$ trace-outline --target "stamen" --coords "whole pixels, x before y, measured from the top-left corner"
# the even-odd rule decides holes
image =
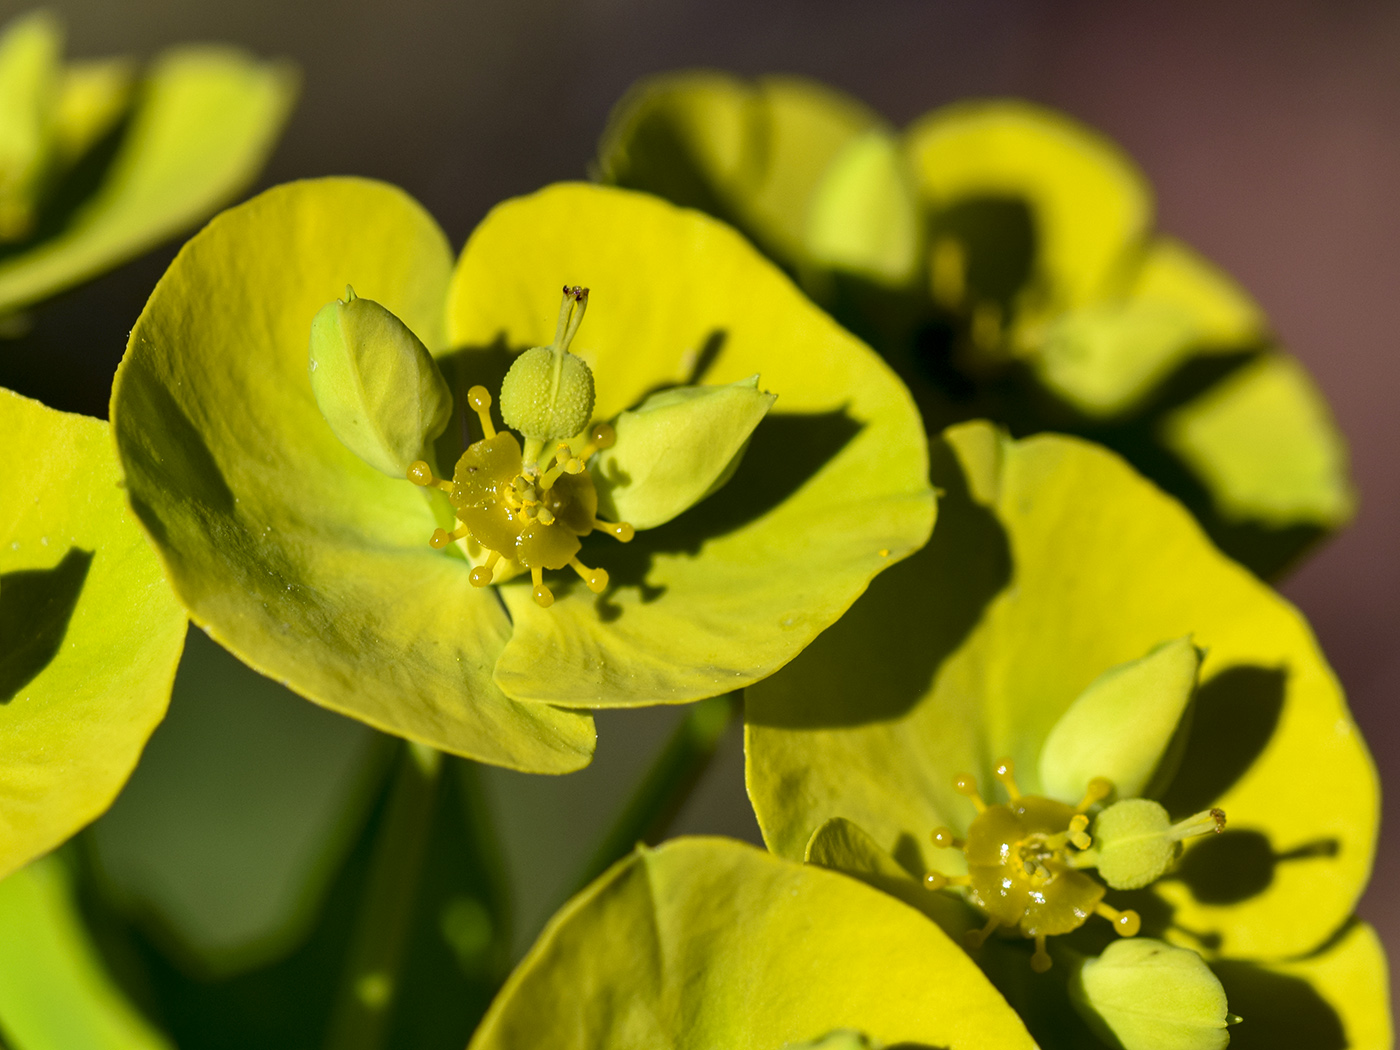
[[[589,433],[588,440],[584,447],[578,454],[578,459],[585,463],[595,453],[612,447],[616,441],[616,432],[608,423],[601,423],[594,426]]]
[[[928,871],[924,877],[924,886],[931,891],[951,887],[966,887],[970,885],[970,876],[965,875],[959,876],[947,876],[937,871]]]
[[[1046,949],[1046,934],[1036,934],[1035,939],[1035,950],[1031,959],[1031,969],[1037,973],[1045,973],[1052,967],[1052,960]]]
[[[407,479],[421,487],[433,486],[450,493],[453,487],[450,481],[439,479],[434,476],[430,467],[425,461],[419,460],[411,464],[407,472]]]
[[[436,529],[430,538],[429,544],[435,549],[441,550],[456,540],[464,538],[470,534],[467,526],[463,525],[453,531],[449,532],[441,528]]]
[[[1107,778],[1095,777],[1089,781],[1083,798],[1076,808],[1077,812],[1083,813],[1112,793],[1113,785]]]
[[[609,578],[608,573],[603,568],[591,569],[583,565],[576,556],[570,558],[569,564],[584,581],[591,592],[600,593],[608,587]]]
[[[1067,836],[1068,841],[1081,850],[1087,850],[1092,843],[1092,838],[1087,832],[1089,820],[1085,814],[1080,813],[1071,818]]]
[[[484,386],[476,385],[469,389],[467,399],[470,406],[476,413],[480,421],[486,439],[494,438],[496,431],[489,411],[492,404],[492,398],[489,392]]]
[[[943,849],[962,849],[965,844],[963,840],[957,837],[951,829],[945,826],[941,826],[934,829],[931,833],[931,842],[937,847]]]
[[[977,931],[969,931],[964,935],[968,947],[974,950],[981,948],[985,942],[1000,924],[999,920],[995,918],[990,918],[984,927]]]
[[[491,551],[485,563],[472,569],[469,575],[470,584],[478,588],[488,586],[492,581],[494,568],[501,556],[498,551]]]
[[[541,506],[536,515],[536,519],[542,524],[547,526],[553,524],[555,520],[554,514],[546,507]]]
[[[1111,922],[1119,936],[1126,937],[1134,936],[1141,930],[1141,918],[1135,910],[1126,910],[1120,911],[1101,901],[1095,906],[1095,913]]]
[[[553,594],[543,582],[543,571],[540,566],[531,567],[531,575],[533,586],[533,598],[539,607],[548,608],[553,604],[554,600]]]
[[[539,488],[543,491],[548,491],[563,473],[574,475],[581,473],[585,469],[583,462],[571,455],[568,444],[561,442],[558,446],[555,453],[554,465],[539,478]]]
[[[635,533],[633,526],[625,522],[614,523],[595,518],[593,522],[593,528],[607,533],[620,542],[626,543],[631,541],[634,537]]]
[[[1223,809],[1213,808],[1179,822],[1171,827],[1167,834],[1172,841],[1181,841],[1185,839],[1214,833],[1219,834],[1226,828],[1226,817]]]
[[[975,779],[972,775],[963,773],[956,776],[953,782],[953,786],[957,792],[971,799],[980,814],[986,809],[986,805],[980,796],[977,790]]]
[[[1014,801],[1020,798],[1021,794],[1015,782],[1014,775],[1014,766],[1010,758],[1004,758],[993,768],[993,776],[1002,783],[1010,799]]]

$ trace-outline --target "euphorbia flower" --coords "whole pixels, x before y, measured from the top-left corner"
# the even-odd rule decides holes
[[[153,729],[165,713],[185,636],[186,620],[125,502],[108,426],[104,421],[58,412],[14,393],[0,389],[0,478],[0,679],[0,878],[51,850],[107,809],[128,777]]]
[[[765,840],[775,852],[853,871],[926,909],[954,933],[969,935],[977,956],[1046,1047],[1071,1044],[1083,1028],[1071,1011],[1065,983],[1090,972],[1083,986],[1115,1003],[1078,1003],[1091,1017],[1123,1010],[1122,988],[1155,986],[1132,975],[1164,962],[1161,954],[1099,956],[1116,931],[1194,952],[1208,963],[1251,1036],[1294,1028],[1293,1037],[1320,1046],[1344,1032],[1350,1046],[1388,1046],[1384,960],[1374,934],[1351,915],[1370,871],[1379,810],[1376,774],[1338,685],[1301,615],[1250,574],[1217,552],[1187,513],[1110,453],[1076,439],[1046,435],[1015,442],[980,422],[952,428],[934,447],[933,480],[946,492],[931,545],[885,577],[839,624],[786,670],[747,693],[747,781]],[[1210,1026],[1194,1028],[1206,1047],[1225,1033],[1222,998]],[[1128,1050],[1180,1045],[1127,1039]],[[1193,981],[1192,970],[1172,964],[1165,971]]]
[[[933,426],[986,415],[1020,433],[1069,429],[1112,446],[1188,503],[1224,549],[1260,571],[1276,571],[1319,533],[1345,524],[1354,509],[1344,444],[1320,394],[1297,361],[1279,348],[1259,307],[1235,283],[1183,244],[1153,231],[1153,196],[1144,176],[1118,146],[1062,114],[1013,100],[960,103],[924,115],[901,134],[859,102],[823,86],[794,78],[766,77],[752,83],[716,73],[677,73],[643,81],[618,105],[600,144],[601,178],[709,211],[736,224],[848,326],[869,339],[901,369]]]
[[[949,938],[924,917],[861,883],[817,868],[793,864],[734,841],[695,837],[639,850],[601,876],[560,910],[506,983],[470,1043],[470,1050],[517,1050],[544,1045],[566,1050],[710,1050],[721,1047],[748,1050],[864,1050],[885,1045],[1032,1050],[1034,1044],[1012,1010]]]
[[[319,703],[401,735],[485,761],[543,772],[581,767],[594,747],[591,717],[576,708],[690,701],[744,687],[775,671],[836,619],[879,571],[926,541],[933,509],[923,432],[909,394],[880,358],[817,309],[734,231],[708,218],[632,192],[567,184],[498,206],[473,234],[455,267],[444,236],[424,210],[392,186],[337,178],[280,186],[218,217],[183,249],[137,321],[115,386],[112,416],[133,502],[191,616],[243,660]],[[597,395],[590,419],[614,424],[621,445],[663,449],[647,420],[667,387],[760,381],[777,399],[731,479],[716,493],[622,545],[596,532],[583,538],[582,563],[606,566],[611,582],[597,595],[570,574],[551,578],[552,606],[540,606],[530,576],[482,580],[454,543],[435,550],[429,538],[458,527],[448,495],[409,482],[402,434],[353,439],[355,405],[318,406],[307,365],[312,320],[350,287],[392,319],[405,354],[417,340],[443,370],[456,415],[431,451],[440,465],[454,464],[479,433],[475,387],[496,391],[516,349],[550,346],[563,286],[591,288],[586,320],[569,348],[590,366]],[[589,468],[621,504],[632,479],[598,455]],[[667,454],[682,466],[695,460],[683,446]],[[376,419],[381,390],[360,407]],[[340,365],[361,360],[347,342]]]
[[[120,263],[202,219],[253,179],[271,150],[296,94],[296,71],[287,64],[261,62],[233,48],[187,46],[164,52],[142,73],[126,58],[62,62],[63,31],[58,20],[41,10],[15,19],[0,32],[0,318]]]

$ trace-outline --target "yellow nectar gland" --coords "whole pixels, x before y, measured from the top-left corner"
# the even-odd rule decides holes
[[[1135,911],[1118,911],[1103,902],[1106,887],[1079,869],[1075,861],[1091,846],[1088,811],[1111,793],[1111,784],[1097,777],[1077,807],[1039,796],[1020,794],[1010,760],[1001,760],[993,770],[1008,796],[1008,803],[988,804],[980,797],[973,776],[962,773],[954,779],[954,789],[969,798],[979,811],[963,840],[947,827],[934,828],[931,841],[939,848],[961,850],[967,861],[968,875],[951,878],[932,871],[924,878],[927,888],[964,887],[968,899],[987,915],[986,926],[967,935],[970,948],[979,948],[998,927],[1010,927],[1036,942],[1031,964],[1035,972],[1044,972],[1052,966],[1045,939],[1074,931],[1096,914],[1108,919],[1120,936],[1133,936],[1140,930],[1140,918]]]
[[[592,592],[601,593],[609,584],[606,570],[584,566],[577,558],[581,537],[598,528],[624,543],[633,539],[634,529],[625,522],[606,522],[597,518],[597,494],[585,463],[595,452],[612,446],[616,435],[609,424],[594,425],[577,453],[571,447],[578,442],[559,442],[547,461],[527,463],[514,433],[496,430],[490,415],[492,396],[483,386],[471,387],[467,401],[479,417],[485,437],[469,446],[457,462],[451,481],[435,478],[427,462],[417,461],[407,470],[408,481],[446,491],[459,525],[453,532],[438,528],[429,540],[431,547],[443,549],[453,542],[470,537],[489,553],[484,563],[473,568],[468,578],[474,587],[491,585],[497,564],[504,558],[530,571],[535,602],[545,609],[554,603],[554,595],[543,580],[543,571],[572,567]]]

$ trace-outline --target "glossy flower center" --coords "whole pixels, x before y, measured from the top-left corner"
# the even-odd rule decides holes
[[[978,811],[964,841],[946,827],[935,828],[931,838],[936,846],[961,850],[966,859],[969,874],[952,878],[932,871],[924,879],[930,890],[953,886],[966,888],[968,899],[988,916],[985,927],[968,935],[971,947],[979,948],[998,927],[1013,928],[1036,942],[1031,966],[1040,973],[1052,964],[1046,948],[1046,937],[1072,932],[1096,914],[1110,920],[1121,936],[1133,936],[1140,928],[1140,918],[1134,910],[1118,911],[1104,902],[1105,886],[1079,869],[1082,854],[1091,846],[1088,811],[1109,795],[1112,786],[1103,778],[1096,778],[1077,807],[1037,795],[1022,795],[1016,785],[1011,761],[1003,760],[993,770],[1009,796],[1007,803],[988,805],[979,796],[973,776],[958,775],[954,787],[972,800]]]

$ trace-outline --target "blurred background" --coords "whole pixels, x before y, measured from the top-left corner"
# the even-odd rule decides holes
[[[1105,131],[1136,157],[1157,189],[1160,228],[1190,242],[1249,288],[1324,390],[1350,443],[1362,509],[1354,525],[1317,552],[1282,588],[1306,612],[1345,687],[1389,789],[1400,780],[1400,550],[1400,5],[1358,0],[1286,0],[1158,5],[1034,0],[783,0],[761,3],[720,0],[523,2],[519,0],[51,0],[68,25],[71,56],[149,55],[174,42],[213,39],[296,60],[304,73],[302,100],[259,185],[328,174],[358,174],[397,182],[426,205],[458,247],[493,203],[557,180],[583,177],[611,105],[638,76],[684,66],[806,74],[852,92],[899,125],[941,103],[970,96],[1016,95],[1056,106]],[[520,887],[517,938],[525,943],[573,877],[591,841],[667,734],[678,711],[601,714],[596,766],[564,781],[491,772],[483,790],[505,822],[507,874]],[[178,246],[172,245],[40,307],[26,336],[0,345],[0,384],[68,410],[105,416],[112,374],[139,309]],[[733,731],[674,829],[758,838],[743,792],[741,739]],[[1370,892],[1360,907],[1393,951],[1400,947],[1400,899],[1386,891],[1400,878],[1400,822],[1387,819]],[[177,753],[176,736],[197,731],[184,711],[242,703],[236,686],[211,691],[217,672],[182,671],[169,722],[154,738],[151,756]],[[333,717],[303,705],[332,758],[373,748]],[[246,688],[272,707],[300,703],[251,681]],[[328,799],[347,776],[348,758],[318,781]],[[0,22],[30,6],[2,0]],[[119,849],[105,860],[120,882],[123,861]]]

